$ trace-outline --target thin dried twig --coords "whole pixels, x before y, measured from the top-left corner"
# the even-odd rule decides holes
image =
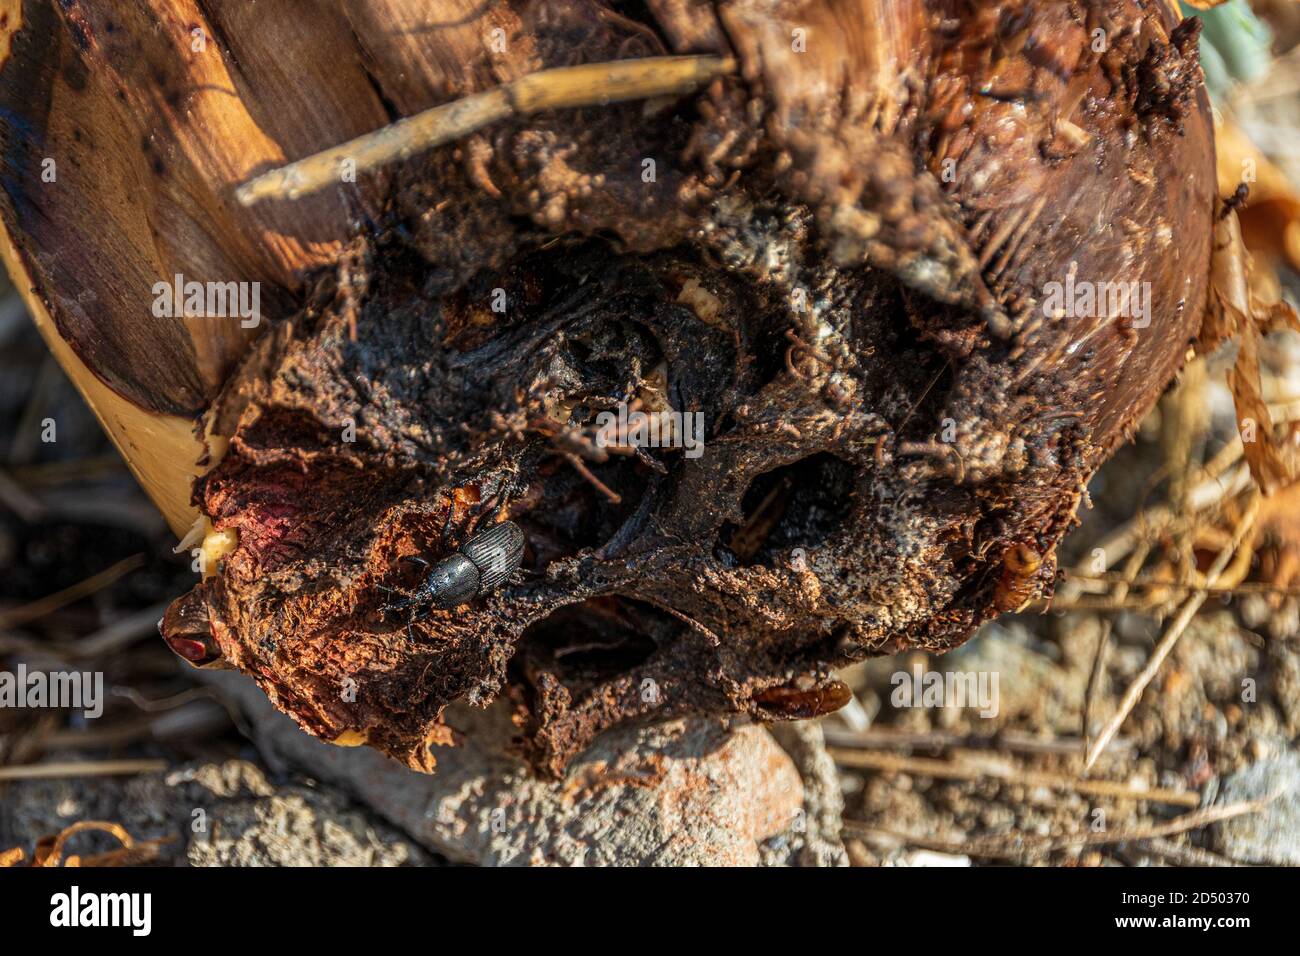
[[[24,522],[33,523],[41,519],[44,514],[44,508],[41,502],[27,491],[4,469],[0,467],[0,503],[16,514]]]
[[[129,775],[164,771],[168,765],[165,760],[143,759],[55,762],[51,763],[0,767],[0,781],[43,779],[53,779],[100,776]]]
[[[168,602],[163,602],[132,613],[77,641],[69,648],[73,657],[80,658],[93,658],[116,652],[146,636],[156,636],[158,623],[168,607]]]
[[[41,430],[39,423],[57,399],[56,393],[64,379],[61,369],[52,355],[47,355],[42,363],[28,396],[24,409],[19,417],[7,455],[7,463],[12,466],[21,466],[33,460],[40,445],[38,440]],[[19,298],[18,303],[22,318],[26,321],[26,310]]]
[[[899,832],[873,826],[867,822],[848,819],[844,821],[844,835],[869,838],[882,837],[937,851],[972,856],[1013,859],[1078,846],[1094,846],[1151,840],[1179,834],[1227,819],[1259,811],[1279,795],[1273,794],[1266,798],[1198,810],[1185,814],[1163,824],[1117,830],[1040,837],[1019,833],[1006,837],[979,837],[963,841],[941,840],[927,835]]]
[[[614,504],[619,504],[622,500],[621,496],[606,485],[589,469],[579,456],[571,452],[564,451],[560,453],[583,478]]]
[[[1048,848],[1053,849],[1076,845],[1101,845],[1171,836],[1182,833],[1224,820],[1261,811],[1279,795],[1275,793],[1265,798],[1206,808],[1182,815],[1166,823],[1109,832],[1099,832],[1047,838]]]
[[[1139,789],[1125,784],[1108,781],[1079,779],[1071,776],[1023,768],[963,764],[949,761],[839,748],[827,748],[838,764],[846,767],[910,773],[943,779],[970,780],[991,779],[1028,786],[1042,786],[1097,796],[1151,802],[1188,807],[1199,806],[1201,797],[1198,793],[1163,788]]]
[[[1170,529],[1179,518],[1168,504],[1160,504],[1143,510],[1104,537],[1093,550],[1101,549],[1112,563],[1129,554],[1140,540],[1150,541],[1157,535]],[[1207,477],[1188,493],[1188,508],[1193,514],[1213,507],[1249,488],[1252,483],[1248,467],[1243,463],[1232,469],[1233,462],[1228,463],[1229,471],[1216,473],[1215,468],[1219,462],[1217,456],[1206,468]],[[1069,603],[1074,597],[1078,584],[1067,581],[1054,606],[1059,608],[1062,600]],[[1085,558],[1069,573],[1073,576],[1082,577],[1087,574],[1087,565],[1091,558]]]
[[[105,725],[98,721],[93,729],[63,730],[53,731],[41,739],[42,748],[49,751],[86,750],[94,748],[115,747],[143,739],[169,740],[210,734],[231,724],[246,738],[253,739],[254,733],[236,706],[213,688],[194,688],[159,701],[148,700],[131,688],[114,688],[114,695],[127,698],[143,711],[154,716],[118,721]]]
[[[175,840],[174,836],[167,836],[160,839],[136,841],[122,825],[108,821],[87,820],[71,824],[55,835],[40,839],[34,849],[32,865],[39,867],[60,867],[126,866],[146,862],[156,858],[162,846]],[[64,848],[71,838],[83,832],[98,832],[110,834],[122,845],[119,849],[86,857],[70,854],[64,861]]]
[[[1140,848],[1143,852],[1178,866],[1211,867],[1238,867],[1243,865],[1240,861],[1220,855],[1199,847],[1174,843],[1164,838],[1154,837],[1140,843]]]
[[[1077,736],[1043,737],[1021,731],[1004,729],[994,734],[971,734],[938,730],[915,732],[888,726],[877,726],[856,730],[826,725],[823,730],[828,745],[856,749],[905,749],[930,751],[955,750],[999,751],[1045,755],[1071,756],[1079,752],[1082,738]],[[1108,752],[1131,752],[1135,745],[1132,740],[1117,737],[1111,741]]]
[[[61,591],[8,611],[0,612],[0,629],[16,626],[40,618],[102,589],[144,564],[145,557],[141,552],[122,560],[78,583]]]
[[[1091,720],[1094,709],[1095,696],[1101,683],[1114,622],[1112,617],[1106,616],[1101,621],[1097,647],[1086,690],[1082,718],[1082,742],[1085,758],[1091,744]],[[1116,600],[1122,600],[1127,597],[1130,586],[1148,557],[1150,550],[1149,542],[1141,542],[1130,556],[1123,573],[1123,578],[1114,589]]]
[[[134,845],[134,840],[122,825],[107,821],[86,820],[71,824],[55,836],[41,862],[42,866],[54,867],[60,864],[66,843],[74,836],[83,832],[99,832],[108,833],[118,840],[124,849],[131,849]]]
[[[660,56],[541,70],[503,85],[425,111],[316,154],[262,174],[241,186],[234,195],[246,207],[267,199],[293,199],[341,181],[342,170],[359,173],[463,137],[487,125],[509,118],[553,109],[589,106],[690,92],[719,75],[735,72],[734,60],[713,56]]]
[[[1300,596],[1300,586],[1275,584],[1267,581],[1243,581],[1237,584],[1209,586],[1195,582],[1179,582],[1142,575],[1129,582],[1130,589],[1141,592],[1166,590],[1181,592],[1200,590],[1212,595],[1262,594],[1267,595]],[[1068,578],[1097,584],[1096,597],[1107,597],[1112,605],[1121,605],[1120,600],[1114,597],[1115,589],[1105,590],[1109,586],[1121,581],[1123,576],[1110,573],[1083,575],[1067,571]],[[1133,597],[1134,602],[1151,599]],[[1240,551],[1237,560],[1244,560]]]
[[[1198,514],[1240,494],[1253,485],[1249,469],[1242,461],[1244,447],[1239,435],[1222,447],[1200,471],[1198,482],[1185,493],[1185,512],[1179,515],[1167,502],[1143,509],[1104,537],[1097,545],[1113,563],[1129,554],[1140,540],[1150,541],[1159,533],[1175,530],[1179,521],[1194,520]],[[1300,401],[1291,400],[1283,402],[1270,403],[1268,407],[1274,424],[1300,421]],[[1074,608],[1080,589],[1078,580],[1067,580],[1059,591],[1052,607],[1058,610]],[[1082,579],[1089,577],[1087,565],[1091,558],[1084,558],[1069,573],[1071,578]],[[1079,604],[1079,609],[1098,610],[1125,608],[1111,606],[1101,607]]]
[[[1168,479],[1167,498],[1176,515],[1189,514],[1188,496],[1203,465],[1204,442],[1209,425],[1208,405],[1205,397],[1208,384],[1207,362],[1202,358],[1196,358],[1185,366],[1176,386],[1161,402],[1161,440]],[[1195,564],[1193,545],[1196,529],[1192,523],[1183,522],[1173,540],[1180,577],[1194,578]]]
[[[116,452],[73,460],[45,462],[37,464],[17,466],[10,469],[12,477],[26,488],[40,488],[79,483],[87,483],[128,473],[123,460]]]
[[[1085,774],[1091,769],[1108,741],[1118,730],[1184,631],[1209,596],[1204,589],[1197,589],[1183,603],[1169,624],[1147,663],[1131,683],[1115,713],[1105,726],[1088,752],[1083,770]],[[1253,527],[1260,510],[1262,496],[1257,490],[1251,497],[1246,510],[1237,524],[1231,540],[1219,553],[1205,576],[1205,585],[1213,586]]]

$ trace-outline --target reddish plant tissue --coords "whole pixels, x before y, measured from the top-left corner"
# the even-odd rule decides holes
[[[215,424],[230,448],[195,491],[216,528],[238,531],[239,548],[169,613],[164,632],[252,675],[274,702],[319,737],[366,742],[423,771],[456,735],[441,719],[450,701],[513,701],[523,747],[539,771],[554,774],[606,727],[691,713],[745,713],[764,720],[814,716],[846,702],[833,668],[909,647],[943,650],[964,641],[979,623],[1053,587],[1055,546],[1072,524],[1083,486],[1176,373],[1205,308],[1215,187],[1211,127],[1196,54],[1197,29],[1161,2],[824,2],[649,0],[641,5],[550,0],[522,5],[533,68],[687,51],[734,56],[739,69],[690,97],[548,113],[504,123],[400,167],[387,216],[354,241],[341,265],[315,275],[301,311],[260,338],[217,400]],[[521,569],[496,591],[414,622],[382,612],[387,588],[413,590],[424,572],[406,557],[442,560],[478,531],[509,518],[528,536]],[[628,407],[703,414],[703,454],[666,447],[607,448],[596,442],[598,414]],[[1043,308],[1050,285],[1133,284],[1149,296],[1142,312]]]

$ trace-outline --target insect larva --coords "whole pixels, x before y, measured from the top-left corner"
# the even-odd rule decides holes
[[[798,687],[798,682],[766,689],[755,694],[751,700],[764,712],[779,719],[806,719],[830,713],[846,705],[852,697],[852,692],[846,684],[836,679],[830,679],[820,685],[804,688]]]
[[[1043,555],[1029,544],[1022,542],[1007,548],[1002,555],[1003,571],[994,594],[993,603],[998,611],[1003,613],[1019,611],[1038,593],[1037,575],[1042,566]]]

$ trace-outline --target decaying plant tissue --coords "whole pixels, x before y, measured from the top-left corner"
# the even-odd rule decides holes
[[[340,745],[366,745],[426,774],[467,737],[461,708],[508,702],[518,750],[541,778],[558,778],[603,732],[722,714],[772,723],[827,715],[854,699],[836,671],[879,655],[957,648],[984,622],[1054,595],[1061,539],[1076,525],[1093,473],[1128,439],[1194,351],[1240,336],[1233,395],[1269,438],[1245,451],[1262,489],[1287,487],[1293,470],[1260,391],[1259,334],[1295,323],[1287,307],[1259,299],[1232,205],[1220,201],[1213,118],[1197,51],[1202,22],[1161,1],[663,0],[315,4],[310,24],[285,3],[20,2],[1,51],[4,109],[40,118],[41,138],[10,136],[3,210],[15,283],[29,287],[38,325],[203,573],[159,624],[166,644],[200,669],[237,668],[310,734]],[[73,206],[111,228],[74,242]],[[68,189],[42,184],[45,157]]]
[[[545,2],[500,11],[502,51],[455,30],[436,40],[463,62],[455,92],[468,97],[543,70],[637,59],[651,91],[664,56],[712,57],[695,90],[604,104],[598,73],[569,109],[510,113],[456,141],[382,169],[340,169],[339,178],[386,177],[385,202],[331,263],[305,273],[300,310],[276,317],[217,388],[203,427],[224,452],[197,481],[194,499],[208,526],[233,547],[168,614],[163,633],[181,650],[245,670],[309,731],[327,739],[367,743],[426,771],[456,735],[440,718],[451,701],[482,703],[508,692],[536,766],[553,773],[610,725],[695,712],[742,712],[761,718],[812,716],[839,701],[831,669],[879,652],[959,644],[984,618],[1052,589],[1054,554],[1091,472],[1133,427],[1182,360],[1205,306],[1216,199],[1209,115],[1196,61],[1197,24],[1136,3],[974,6],[890,2],[875,10],[655,4],[644,22],[586,2]],[[496,591],[407,620],[384,612],[388,588],[411,590],[422,580],[409,558],[439,561],[481,529],[509,519],[525,531],[523,567]],[[125,82],[134,25],[100,4],[76,4],[63,15],[103,83]],[[598,437],[597,416],[617,411],[702,417],[704,454],[688,459],[673,432],[652,448],[647,429]],[[286,192],[249,212],[304,199]]]
[[[249,672],[314,734],[360,738],[419,767],[433,768],[431,743],[453,742],[437,717],[448,701],[512,694],[538,766],[556,772],[599,731],[624,720],[732,710],[775,718],[819,713],[833,668],[898,646],[951,647],[996,609],[1001,578],[1025,568],[1018,604],[1052,585],[1054,545],[1069,527],[1087,476],[1134,423],[1181,360],[1205,301],[1215,196],[1206,104],[1197,91],[1193,28],[1118,6],[1133,24],[1102,54],[1068,6],[1038,5],[939,32],[923,55],[911,33],[812,60],[796,58],[780,19],[732,4],[719,9],[708,53],[738,56],[736,73],[711,80],[694,107],[632,103],[507,121],[401,170],[391,226],[349,248],[344,281],[328,270],[315,281],[310,306],[260,342],[218,399],[217,431],[232,442],[197,494],[214,527],[237,531],[240,547],[178,608],[208,620],[224,660]],[[379,615],[380,585],[414,587],[401,559],[448,554],[476,528],[508,518],[526,529],[527,561],[508,588],[405,625]],[[698,459],[642,441],[596,442],[596,416],[623,407],[703,416],[704,452]],[[593,60],[677,52],[651,44],[643,27],[598,19],[582,49]],[[563,64],[572,50],[548,38],[591,16],[582,6],[550,5],[533,30],[541,67]],[[1111,315],[1075,299],[1100,280],[1100,297],[1134,289],[1132,314]],[[1033,91],[1033,111],[981,91],[994,82]],[[1041,287],[1062,275],[1071,299],[1046,315]],[[826,69],[853,97],[837,107],[823,97]],[[1068,82],[1023,53],[1026,46],[1069,66]],[[1111,220],[1122,213],[1149,227],[1115,237]],[[1012,561],[1025,548],[1043,557],[1030,567]],[[1178,180],[1158,175],[1170,161],[1187,171]],[[355,701],[337,693],[348,677],[358,682]],[[688,26],[664,14],[669,37]],[[1173,243],[1174,228],[1202,240]]]

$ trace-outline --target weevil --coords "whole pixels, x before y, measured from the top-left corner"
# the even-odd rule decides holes
[[[401,600],[382,606],[380,612],[411,609],[406,626],[410,638],[412,623],[427,616],[431,609],[452,607],[469,602],[498,588],[521,566],[524,552],[525,536],[521,528],[512,521],[506,520],[473,535],[454,553],[433,564],[419,556],[408,556],[405,560],[414,561],[429,569],[425,578],[413,592],[403,595]],[[380,586],[387,593],[400,593],[393,589]]]

